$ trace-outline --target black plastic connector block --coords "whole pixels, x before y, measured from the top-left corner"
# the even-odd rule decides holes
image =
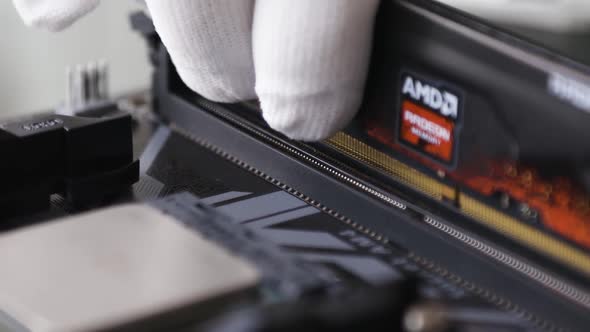
[[[2,158],[0,165],[0,210],[0,218],[21,214],[30,214],[48,208],[50,196],[54,194],[62,194],[74,209],[98,204],[110,197],[123,191],[139,179],[139,161],[133,160],[132,130],[132,120],[129,114],[117,111],[106,117],[87,117],[50,114],[39,115],[0,124],[0,154]]]

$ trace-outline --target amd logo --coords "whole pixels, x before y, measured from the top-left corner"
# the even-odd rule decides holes
[[[421,81],[410,76],[406,76],[403,85],[402,94],[408,96],[417,101],[419,101],[433,109],[439,111],[442,115],[456,119],[458,118],[459,100],[457,96],[447,91],[442,91],[437,88],[422,82]]]

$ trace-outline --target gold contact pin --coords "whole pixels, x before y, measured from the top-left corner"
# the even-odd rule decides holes
[[[427,175],[356,139],[344,133],[339,133],[327,142],[334,148],[342,153],[365,163],[379,171],[384,172],[397,181],[411,186],[429,196],[439,200],[447,200],[454,197],[453,202],[457,202],[459,208],[465,214],[503,234],[532,247],[547,255],[558,259],[572,267],[590,275],[590,260],[585,252],[580,250],[566,242],[558,240],[542,231],[490,206],[467,194],[439,181],[437,177]],[[553,197],[559,204],[569,204],[566,196],[560,195],[559,192],[565,188],[569,188],[569,183],[557,183],[553,186],[548,186],[544,188],[545,193],[549,198]],[[537,211],[526,205],[519,205],[519,211],[528,219],[537,217]],[[506,163],[503,169],[506,175],[515,178],[519,173],[515,165]],[[586,213],[590,213],[590,198],[586,198],[580,207]],[[533,182],[533,173],[529,171],[522,174],[521,180]],[[510,207],[510,201],[507,195],[508,200],[505,199],[504,206]]]

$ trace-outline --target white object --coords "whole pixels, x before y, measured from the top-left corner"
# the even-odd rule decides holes
[[[5,330],[6,315],[29,330],[37,332],[79,332],[105,330],[161,314],[256,286],[260,276],[252,266],[157,210],[146,206],[129,205],[96,212],[0,235],[0,330]]]
[[[590,1],[586,0],[476,0],[436,0],[465,11],[490,20],[496,22],[557,32],[563,32],[582,31],[590,29]]]
[[[91,11],[99,4],[100,0],[60,0],[58,4],[54,1],[32,0],[15,0],[14,3],[17,10],[27,25],[42,27],[52,31],[59,31],[73,24],[77,19]]]
[[[379,0],[212,0],[146,0],[157,30],[168,49],[182,79],[193,90],[210,99],[223,102],[231,102],[259,97],[265,118],[272,127],[295,139],[308,140],[320,140],[328,137],[345,126],[357,111],[361,101],[369,63],[373,24]],[[54,30],[64,28],[96,5],[97,0],[13,0],[27,24]]]

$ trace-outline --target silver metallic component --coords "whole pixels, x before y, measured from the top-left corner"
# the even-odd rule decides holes
[[[446,331],[449,325],[449,321],[444,308],[438,305],[430,304],[423,304],[412,307],[404,314],[403,325],[406,332],[441,332]]]
[[[486,308],[475,308],[467,306],[445,305],[441,303],[431,302],[417,304],[413,306],[405,313],[403,321],[404,329],[408,332],[440,332],[454,330],[452,327],[467,325],[475,326],[518,327],[524,328],[521,321],[515,316],[499,310]]]
[[[4,331],[3,322],[10,321],[10,327],[20,323],[28,331],[45,332],[82,332],[110,330],[131,323],[199,304],[210,306],[209,300],[224,300],[256,286],[261,278],[259,272],[250,264],[156,209],[148,206],[127,205],[60,220],[55,222],[0,235],[0,264],[3,268],[0,286],[0,330]]]
[[[504,193],[501,196],[500,201],[501,207],[505,209],[509,208],[511,204],[511,200],[510,196]]]
[[[100,100],[98,89],[99,91],[99,78],[97,64],[96,62],[89,62],[86,66],[86,78],[88,84],[86,94],[88,103],[94,103]]]
[[[105,100],[109,99],[109,68],[107,60],[102,60],[98,62],[97,68],[98,80],[97,89],[98,98],[101,100]]]
[[[85,105],[85,88],[84,84],[85,80],[85,71],[84,66],[78,64],[76,67],[74,75],[74,85],[75,97],[74,110],[77,110]]]
[[[88,65],[83,65],[82,80],[83,78],[83,106],[85,106],[91,103],[91,79],[89,70]]]
[[[68,66],[66,69],[66,83],[64,103],[58,108],[57,113],[68,115],[73,115],[89,107],[102,104],[108,102],[109,98],[109,81],[108,64],[106,60],[92,61],[85,64],[79,64],[75,66]]]
[[[74,104],[75,102],[74,97],[75,93],[74,88],[74,72],[72,68],[68,66],[66,69],[66,81],[65,98],[62,113],[69,115],[73,114]]]

